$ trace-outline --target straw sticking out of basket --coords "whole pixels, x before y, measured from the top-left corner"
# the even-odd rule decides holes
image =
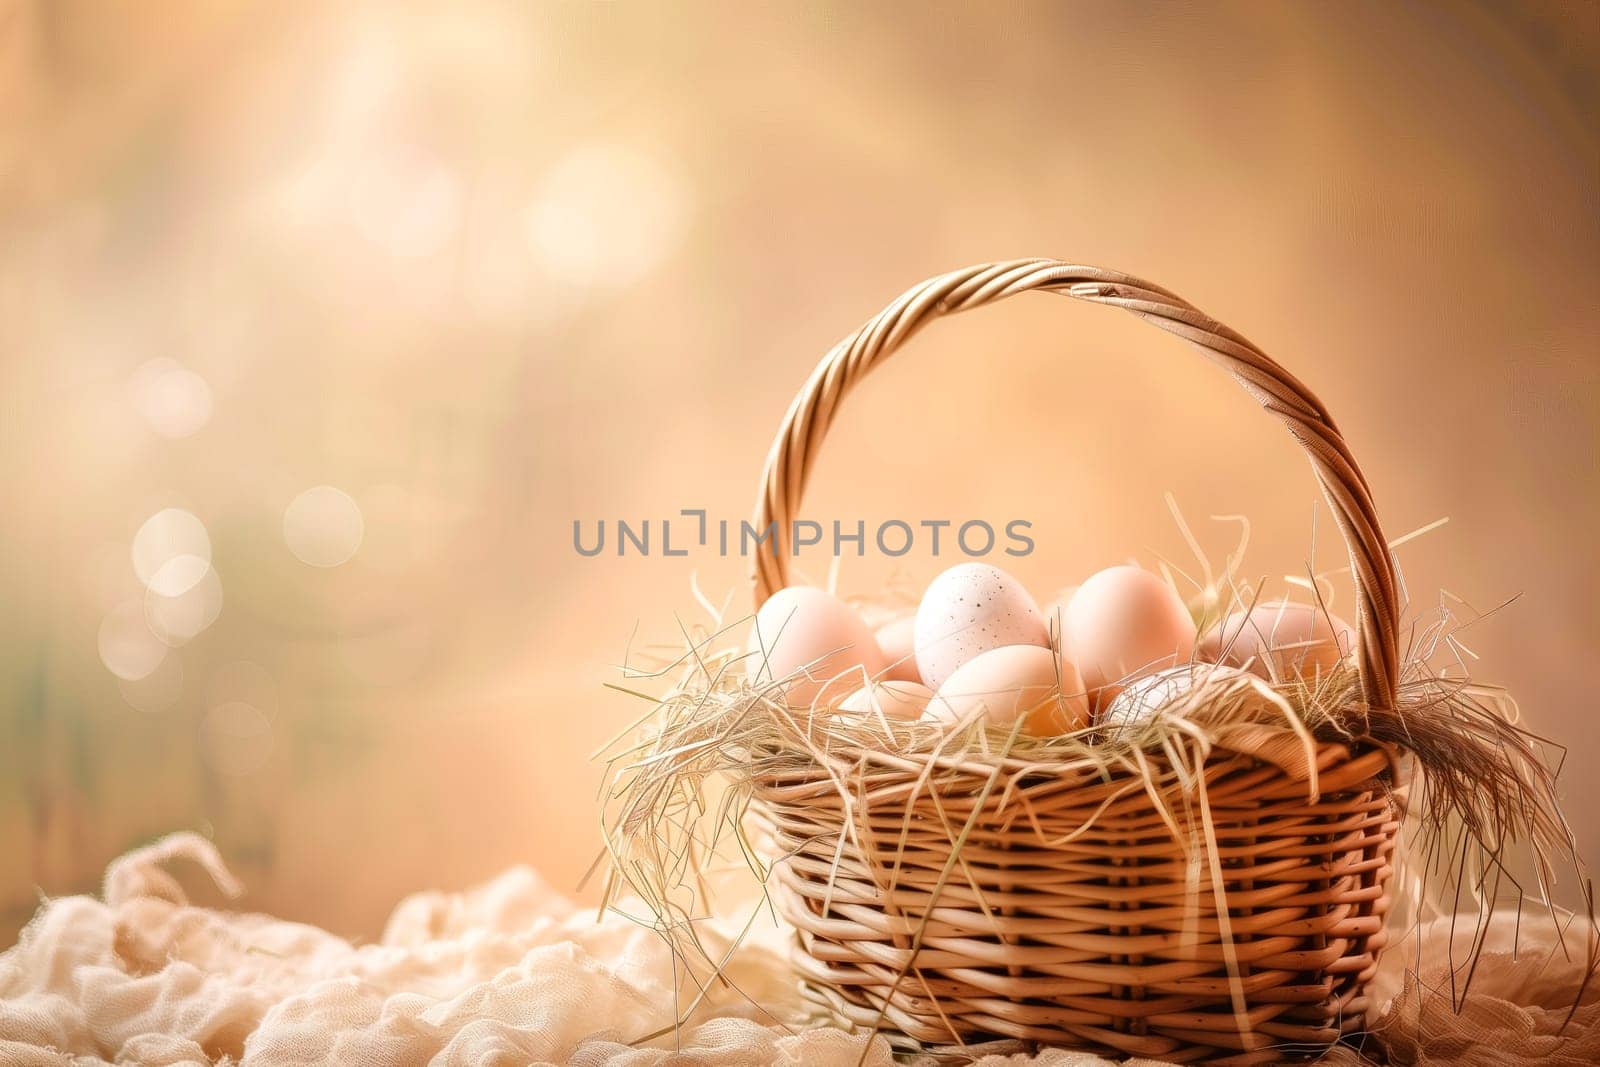
[[[695,921],[711,909],[702,880],[717,855],[742,857],[761,882],[773,872],[768,857],[785,858],[820,901],[817,922],[861,915],[863,884],[894,890],[907,872],[906,856],[942,843],[951,864],[931,874],[945,905],[901,909],[903,919],[881,930],[885,943],[914,956],[942,907],[1000,916],[1008,908],[963,862],[993,855],[998,828],[1031,849],[1126,842],[1170,842],[1184,893],[1213,897],[1228,884],[1266,884],[1219,856],[1270,845],[1271,806],[1221,832],[1201,805],[1228,802],[1232,769],[1218,776],[1217,756],[1244,750],[1284,771],[1283,811],[1304,812],[1308,794],[1336,795],[1347,784],[1352,760],[1339,754],[1357,726],[1376,742],[1405,746],[1422,766],[1420,795],[1391,778],[1389,756],[1356,768],[1393,791],[1338,802],[1378,817],[1399,791],[1430,845],[1418,865],[1433,872],[1435,894],[1489,893],[1511,842],[1531,842],[1545,881],[1572,862],[1572,838],[1560,814],[1544,744],[1515,723],[1502,693],[1445,675],[1430,665],[1450,632],[1443,620],[1425,629],[1402,676],[1400,705],[1352,723],[1329,711],[1348,705],[1359,684],[1352,669],[1305,684],[1224,693],[1192,692],[1183,700],[1204,713],[1160,715],[1123,740],[1108,743],[1092,733],[1042,738],[1002,734],[977,724],[951,734],[919,722],[791,708],[775,697],[786,679],[754,689],[741,665],[743,621],[694,631],[682,655],[643,675],[671,684],[670,693],[653,707],[637,747],[613,752],[608,835],[614,861],[612,890],[638,893],[703,987],[712,986],[719,959],[698,946]],[[1214,904],[1209,913],[1235,919],[1227,945],[1259,943],[1271,902],[1238,910]],[[1198,946],[1202,908],[1189,898],[1177,907],[1173,945]],[[1050,781],[1074,783],[1082,809],[1054,809],[1039,788],[1046,767]],[[862,1025],[913,1026],[880,1007],[844,1012],[842,1000],[827,1010]],[[917,975],[882,962],[885,987],[916,990]],[[1375,853],[1357,894],[1380,888],[1388,854]],[[1132,824],[1107,821],[1122,806],[1139,797],[1151,816]],[[934,798],[977,791],[989,806],[953,807]],[[1252,958],[1232,987],[1260,981]],[[836,812],[834,830],[823,834],[817,812]],[[951,1043],[951,1032],[922,1031],[927,1043]],[[1100,1047],[1141,1049],[1107,1033]],[[1141,880],[1131,873],[1115,877],[1130,890]],[[1117,783],[1086,794],[1082,783]],[[924,989],[917,997],[949,1012]],[[1465,987],[1470,959],[1457,964]],[[981,828],[967,824],[981,810]]]
[[[826,693],[802,670],[779,677],[747,669],[742,622],[716,612],[653,671],[632,674],[669,687],[610,757],[606,838],[611,862],[607,901],[626,888],[641,897],[702,996],[715,986],[719,965],[695,935],[718,856],[740,856],[769,891],[765,904],[795,927],[795,967],[820,1014],[842,1024],[886,1031],[907,1048],[953,1046],[992,1036],[1180,1061],[1270,1062],[1361,1032],[1378,955],[1389,940],[1401,822],[1412,824],[1401,911],[1414,911],[1416,891],[1480,900],[1499,893],[1513,844],[1529,846],[1540,899],[1560,866],[1583,874],[1558,803],[1546,743],[1520,725],[1505,694],[1470,681],[1449,661],[1456,627],[1447,612],[1401,647],[1402,587],[1366,481],[1330,414],[1302,383],[1245,339],[1162,288],[1119,273],[1047,260],[1023,260],[952,271],[914,287],[828,353],[789,408],[767,460],[754,525],[779,532],[757,561],[756,604],[788,585],[787,532],[826,431],[851,387],[933,319],[1034,290],[1120,307],[1190,342],[1231,374],[1305,449],[1348,551],[1356,604],[1356,646],[1349,658],[1305,677],[1250,679],[1225,669],[1193,676],[1127,729],[1102,723],[1042,737],[975,717],[952,722],[906,721],[822,697],[793,707],[794,693]],[[1208,621],[1255,605],[1258,591],[1235,584],[1248,523],[1219,578],[1201,553],[1200,616]],[[1470,986],[1471,958],[1451,971]],[[1573,947],[1596,966],[1600,947]],[[1322,579],[1307,583],[1321,604]]]

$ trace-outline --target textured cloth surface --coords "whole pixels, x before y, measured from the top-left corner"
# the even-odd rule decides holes
[[[162,864],[181,858],[198,863],[231,895],[238,889],[208,841],[185,833],[131,853],[110,866],[101,900],[78,896],[48,901],[0,964],[0,1066],[191,1065],[241,1062],[249,1067],[325,1064],[459,1067],[540,1063],[595,1065],[759,1064],[885,1067],[893,1062],[887,1043],[817,1025],[808,1018],[785,960],[784,932],[760,922],[731,959],[725,973],[745,997],[722,992],[673,1040],[674,1004],[688,1006],[694,995],[674,989],[671,956],[657,935],[624,918],[580,910],[523,867],[464,894],[421,893],[400,903],[378,944],[357,945],[306,924],[192,906]],[[1493,925],[1462,1012],[1407,973],[1412,944],[1388,953],[1375,987],[1391,1002],[1364,1051],[1402,1063],[1590,1063],[1600,1061],[1600,1001],[1591,990],[1561,1037],[1556,1036],[1587,970],[1584,932],[1568,931],[1571,958],[1554,949],[1554,928],[1524,914],[1517,954],[1511,954],[1512,921]],[[1108,1060],[1051,1049],[1032,1057],[998,1044],[979,1064],[1100,1065]],[[1335,1065],[1367,1062],[1353,1049],[1339,1048],[1321,1062]],[[707,945],[727,947],[732,927],[706,929]],[[1447,919],[1422,928],[1421,939],[1448,937]]]

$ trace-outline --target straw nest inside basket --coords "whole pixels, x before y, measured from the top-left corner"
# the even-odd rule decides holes
[[[1432,620],[1413,623],[1395,709],[1367,708],[1353,667],[1308,680],[1270,682],[1231,675],[1201,682],[1136,728],[1102,736],[1092,728],[1064,736],[1032,737],[971,722],[954,729],[820,707],[786,707],[782,680],[752,686],[744,643],[750,616],[713,605],[696,591],[707,621],[681,625],[682,645],[631,653],[625,681],[613,687],[645,701],[647,712],[609,747],[604,834],[609,855],[608,904],[631,890],[650,911],[641,919],[671,941],[689,981],[683,1016],[709,994],[727,956],[707,949],[695,930],[713,910],[711,885],[719,872],[742,863],[764,884],[769,860],[749,837],[746,814],[757,784],[803,771],[831,782],[847,811],[862,809],[866,755],[891,753],[924,766],[924,788],[936,792],[942,779],[988,767],[988,789],[1001,805],[1026,803],[1021,786],[1040,775],[1090,772],[1135,777],[1178,842],[1197,853],[1215,846],[1192,813],[1208,756],[1219,750],[1244,752],[1286,768],[1316,795],[1316,746],[1332,741],[1384,743],[1413,756],[1420,773],[1407,802],[1412,874],[1398,893],[1426,892],[1461,911],[1511,895],[1545,901],[1559,868],[1583,876],[1556,796],[1557,748],[1523,727],[1508,694],[1468,678],[1459,631],[1471,622],[1442,607]],[[1209,617],[1253,603],[1260,590],[1241,589],[1230,580],[1236,558],[1222,580],[1205,580],[1200,598]],[[947,826],[952,863],[958,862],[966,834],[955,823]],[[1519,851],[1537,884],[1523,884],[1507,856]],[[887,614],[892,605],[857,600],[866,614]],[[1415,915],[1420,901],[1401,900],[1399,910]],[[1469,974],[1471,958],[1449,962]],[[847,818],[839,834],[855,833]]]

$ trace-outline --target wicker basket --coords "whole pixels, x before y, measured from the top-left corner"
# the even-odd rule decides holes
[[[916,758],[863,748],[848,791],[816,766],[757,777],[753,810],[772,858],[774,895],[796,931],[796,963],[808,994],[843,1024],[885,1030],[906,1046],[950,1046],[992,1036],[1184,1062],[1215,1058],[1257,1063],[1320,1050],[1364,1026],[1365,987],[1384,943],[1390,862],[1405,803],[1393,785],[1398,751],[1376,742],[1302,744],[1247,730],[1213,750],[1204,767],[1205,787],[1171,799],[1184,822],[1175,836],[1137,774],[1080,763],[941,757]],[[1165,290],[1126,275],[1044,259],[969,267],[917,285],[831,350],[795,398],[767,461],[755,525],[777,524],[777,550],[758,556],[757,603],[788,583],[786,537],[824,435],[848,389],[932,319],[1036,289],[1123,308],[1189,341],[1231,373],[1302,444],[1347,544],[1356,584],[1362,707],[1394,707],[1398,668],[1394,568],[1364,480],[1331,417],[1305,386],[1249,342]],[[1157,780],[1168,780],[1160,753],[1148,753]],[[950,842],[964,832],[958,863]]]

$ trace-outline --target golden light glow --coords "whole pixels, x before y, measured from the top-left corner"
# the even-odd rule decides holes
[[[90,891],[115,854],[173,828],[209,826],[261,909],[372,937],[399,895],[424,886],[459,887],[516,862],[571,890],[599,847],[590,803],[602,773],[588,755],[640,710],[603,686],[630,645],[682,641],[675,623],[700,620],[689,577],[735,618],[749,609],[744,559],[577,557],[571,522],[656,519],[690,508],[744,518],[784,406],[826,349],[905,287],[938,271],[1015,255],[1062,256],[1146,275],[1235,326],[1302,377],[1340,419],[1394,534],[1449,514],[1451,525],[1400,551],[1417,604],[1442,587],[1480,607],[1523,596],[1470,634],[1485,679],[1508,686],[1541,732],[1570,743],[1569,767],[1600,758],[1578,674],[1596,646],[1594,443],[1600,393],[1596,150],[1593,17],[1562,20],[1561,5],[954,5],[927,19],[906,5],[578,5],[466,0],[447,5],[169,3],[157,19],[140,3],[1,5],[0,103],[0,828],[0,947],[45,893]],[[1272,576],[1337,565],[1325,512],[1310,561],[1313,485],[1298,449],[1212,366],[1130,317],[1057,299],[1025,297],[927,329],[837,412],[806,495],[805,518],[1029,518],[1039,551],[1011,567],[1038,599],[1128,555],[1188,558],[1161,495],[1173,489],[1190,515],[1249,514],[1251,565]],[[867,557],[840,566],[841,590],[923,585],[952,559]],[[1573,811],[1600,809],[1600,776],[1569,776]],[[1236,529],[1195,521],[1207,551],[1229,552]]]
[[[676,246],[684,231],[687,209],[685,193],[669,166],[649,153],[623,142],[594,142],[573,150],[550,170],[525,212],[526,235],[536,260],[554,286],[627,286],[658,268]]]

